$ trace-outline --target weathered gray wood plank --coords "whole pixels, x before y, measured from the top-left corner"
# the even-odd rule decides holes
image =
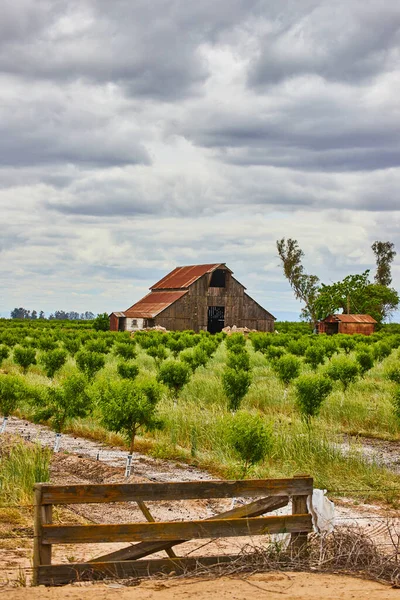
[[[292,533],[299,532],[307,532],[312,530],[311,515],[293,515],[262,517],[238,519],[222,519],[211,521],[169,522],[99,525],[42,525],[42,543],[53,544],[86,543],[95,543],[143,541],[170,541],[188,539],[197,539],[227,537],[237,537],[251,535],[263,535],[286,532]]]
[[[312,494],[313,479],[309,477],[303,477],[297,479],[250,480],[228,481],[205,481],[162,483],[153,483],[86,485],[57,486],[46,484],[39,484],[42,489],[42,504],[74,504],[136,501],[150,501],[242,497],[253,497],[258,495],[269,496],[295,495],[299,496]]]

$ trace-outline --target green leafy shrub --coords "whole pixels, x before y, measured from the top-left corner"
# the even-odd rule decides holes
[[[86,350],[82,350],[77,353],[75,357],[77,366],[89,379],[93,379],[98,371],[105,366],[105,360],[104,355],[98,353],[92,352]]]
[[[0,367],[2,363],[9,355],[9,348],[5,345],[0,345]]]
[[[296,356],[304,356],[305,353],[309,345],[308,339],[304,339],[294,340],[294,339],[289,341],[287,345],[287,352]]]
[[[66,362],[67,358],[67,353],[65,350],[56,348],[41,355],[40,361],[44,366],[47,377],[53,378],[56,372],[61,369]]]
[[[313,370],[317,369],[319,365],[324,363],[325,355],[325,349],[322,344],[313,344],[308,347],[305,353],[304,358],[305,363],[309,364]]]
[[[162,363],[168,357],[168,353],[166,348],[163,344],[159,344],[157,345],[151,346],[146,350],[147,354],[153,358],[155,362],[156,369],[159,370]]]
[[[128,379],[133,380],[137,377],[139,372],[139,368],[137,364],[136,363],[122,362],[117,365],[117,371],[120,376],[125,379]]]
[[[271,345],[266,348],[262,350],[262,352],[268,359],[272,361],[281,358],[286,352],[284,348],[280,346],[272,345]]]
[[[366,350],[362,350],[357,352],[355,357],[358,364],[361,375],[364,376],[366,372],[372,368],[374,364],[374,360],[372,355],[370,351]]]
[[[348,354],[354,349],[356,345],[356,341],[353,336],[346,334],[338,334],[337,337],[339,347],[343,348],[346,354]]]
[[[40,350],[44,351],[48,351],[56,349],[58,345],[56,340],[48,335],[47,335],[38,339],[37,345]]]
[[[98,338],[99,339],[95,339],[87,341],[85,345],[85,349],[86,351],[93,352],[101,354],[108,354],[110,350],[110,347],[104,339]]]
[[[15,363],[22,367],[25,374],[30,366],[36,364],[36,354],[35,349],[31,348],[24,348],[20,346],[16,346],[14,350],[13,358]]]
[[[97,315],[97,316],[93,321],[93,328],[97,331],[108,331],[110,328],[110,322],[109,317],[107,313],[102,313]]]
[[[234,411],[238,410],[243,399],[247,393],[251,383],[251,376],[249,372],[241,370],[238,371],[228,368],[223,372],[222,381],[224,392],[228,399],[228,406],[229,410]]]
[[[391,353],[391,349],[390,345],[384,342],[377,342],[373,347],[373,353],[374,357],[376,360],[381,361],[385,358],[389,356]]]
[[[195,348],[191,349],[184,350],[180,355],[180,359],[188,365],[190,369],[194,372],[201,366],[205,366],[207,363],[209,358],[205,350],[200,346],[196,346]]]
[[[326,339],[321,340],[322,345],[323,344],[325,356],[330,360],[331,360],[332,356],[337,353],[339,352],[338,346],[335,340],[332,336],[331,336]]]
[[[103,424],[109,429],[116,432],[122,432],[126,437],[130,446],[130,454],[134,449],[135,439],[139,430],[143,428],[147,430],[152,430],[162,428],[162,422],[156,415],[157,404],[161,397],[161,392],[159,386],[154,383],[145,383],[140,385],[134,382],[125,380],[109,383],[104,391],[101,406]]]
[[[358,364],[354,361],[344,356],[341,356],[331,361],[333,362],[327,367],[326,372],[327,376],[334,381],[340,381],[343,385],[345,391],[350,383],[355,382],[359,374],[359,369]]]
[[[286,386],[294,379],[298,377],[301,371],[301,360],[293,355],[287,354],[272,362],[272,368],[276,373],[278,377]]]
[[[158,376],[158,380],[165,384],[171,391],[175,399],[177,399],[180,392],[183,388],[190,378],[190,371],[187,365],[180,361],[168,360],[161,365]]]
[[[9,417],[18,407],[20,403],[24,398],[26,393],[26,387],[22,378],[17,376],[7,375],[0,375],[0,413],[5,417]]]
[[[395,383],[400,384],[400,365],[394,365],[396,366],[392,366],[385,371],[385,374],[386,378]]]
[[[121,356],[123,358],[127,360],[131,359],[136,358],[136,352],[135,345],[126,343],[118,343],[114,344],[114,352],[117,356]]]
[[[241,333],[234,333],[226,337],[225,342],[228,351],[235,353],[242,352],[246,345],[246,340],[245,336]]]
[[[242,351],[234,352],[230,351],[228,352],[227,367],[231,369],[236,370],[250,371],[250,361],[249,354],[243,349]]]
[[[299,377],[295,383],[296,402],[299,410],[303,418],[308,422],[319,413],[321,406],[323,402],[332,390],[332,382],[324,376],[313,374],[308,374]]]
[[[66,349],[72,357],[75,356],[76,352],[78,352],[81,346],[81,342],[79,338],[65,338],[63,342]]]
[[[259,415],[251,414],[247,412],[238,412],[233,418],[229,432],[229,442],[235,453],[241,461],[243,469],[242,474],[243,478],[250,467],[265,459],[271,453],[272,447],[272,432]]]
[[[86,416],[89,412],[91,407],[91,399],[87,392],[87,383],[85,377],[79,374],[75,374],[64,380],[61,386],[52,386],[43,388],[41,399],[35,411],[34,416],[35,422],[45,421],[49,421],[57,433],[61,433],[68,422],[75,418]]]

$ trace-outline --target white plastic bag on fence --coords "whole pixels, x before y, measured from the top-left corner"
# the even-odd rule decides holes
[[[313,526],[314,531],[318,533],[329,533],[334,530],[335,522],[335,507],[333,502],[326,497],[326,490],[314,489],[312,496],[307,497],[307,506],[310,513],[311,513]],[[275,534],[271,535],[271,540],[286,549],[290,542],[291,534]],[[278,510],[273,514],[280,515],[291,514],[291,508],[290,505]]]
[[[335,507],[333,502],[326,497],[326,490],[314,489],[312,496],[307,497],[307,503],[308,509],[312,516],[313,527],[315,532],[322,533],[330,533],[333,531],[335,524]]]

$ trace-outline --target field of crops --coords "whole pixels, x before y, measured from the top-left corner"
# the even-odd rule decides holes
[[[298,471],[315,476],[316,486],[329,489],[332,495],[344,495],[365,500],[377,499],[394,504],[399,500],[400,476],[365,454],[359,436],[396,442],[400,437],[400,334],[389,327],[369,337],[357,335],[313,336],[302,325],[278,326],[279,334],[223,335],[149,331],[136,334],[94,331],[89,323],[0,321],[0,414],[6,417],[12,414],[50,425],[56,433],[64,431],[150,453],[154,456],[184,460],[209,469],[216,474],[227,477],[264,477],[291,476]]]

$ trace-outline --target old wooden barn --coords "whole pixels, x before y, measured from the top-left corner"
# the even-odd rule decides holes
[[[318,323],[318,333],[325,333],[329,335],[340,333],[347,334],[356,334],[371,335],[375,330],[376,321],[370,315],[354,314],[333,314]]]
[[[197,332],[202,330],[214,333],[221,331],[225,326],[245,327],[266,332],[274,331],[275,317],[261,306],[246,293],[246,288],[233,277],[233,272],[224,264],[204,264],[178,267],[152,286],[149,294],[123,312],[115,312],[110,315],[110,330],[131,331],[158,326],[162,326],[169,330],[193,330]]]

